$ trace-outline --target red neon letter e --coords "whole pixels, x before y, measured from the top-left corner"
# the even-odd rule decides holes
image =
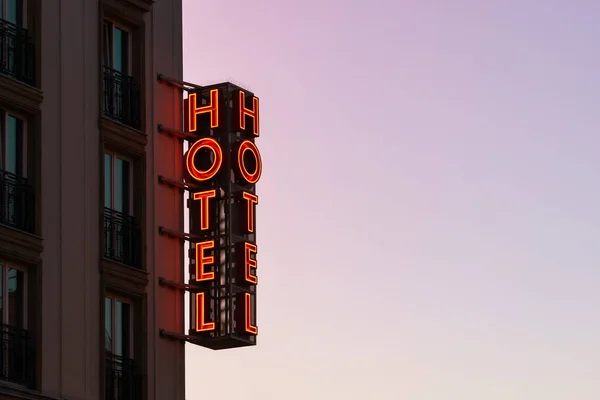
[[[214,256],[205,256],[205,250],[209,250],[214,248],[214,239],[209,241],[195,243],[195,257],[196,275],[195,280],[198,282],[203,282],[212,280],[216,276],[214,271],[205,272],[205,266],[214,263]]]
[[[253,244],[246,242],[244,245],[244,250],[245,254],[244,258],[245,262],[245,279],[248,283],[253,284],[257,284],[258,280],[257,276],[252,274],[252,269],[257,269],[257,261],[254,259],[252,259],[252,254],[256,255],[257,250],[257,246]]]

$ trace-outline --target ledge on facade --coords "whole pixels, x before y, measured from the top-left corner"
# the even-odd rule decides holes
[[[24,387],[10,382],[0,381],[0,398],[8,400],[22,400],[26,399],[31,400],[62,400],[61,398],[49,396],[35,390],[26,388]]]
[[[155,0],[101,0],[103,5],[111,8],[115,11],[119,13],[121,16],[138,22],[143,20],[143,14],[150,11]]]
[[[155,0],[127,0],[125,1],[131,4],[131,5],[147,12],[149,12]]]
[[[117,290],[121,289],[131,293],[144,294],[149,281],[148,272],[108,259],[103,258],[101,262],[101,272],[103,276],[105,285]]]
[[[40,110],[40,105],[43,99],[43,92],[34,87],[7,76],[0,75],[0,99],[4,102],[11,104],[11,107],[18,108],[22,111],[29,112],[34,112]]]
[[[17,261],[32,265],[38,265],[41,261],[41,254],[43,251],[43,239],[37,236],[4,225],[0,225],[0,253],[4,254],[9,257]]]
[[[147,135],[143,132],[120,123],[103,116],[100,116],[100,129],[105,140],[129,152],[137,155],[141,155],[145,154],[145,148],[148,141]]]

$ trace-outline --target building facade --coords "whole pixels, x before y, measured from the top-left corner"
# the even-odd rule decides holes
[[[182,331],[184,324],[183,293],[159,287],[158,278],[183,282],[183,242],[157,234],[159,225],[183,229],[183,192],[158,183],[157,176],[179,177],[182,173],[182,143],[157,132],[159,124],[182,130],[181,91],[157,81],[157,74],[182,79],[182,0],[0,0],[0,310],[2,329],[0,352],[0,399],[137,400],[181,400],[185,399],[184,343],[161,338],[159,330]]]

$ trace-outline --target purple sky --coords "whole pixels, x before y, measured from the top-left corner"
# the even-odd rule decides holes
[[[600,317],[600,185],[595,177],[600,169],[600,82],[598,46],[600,7],[599,1],[469,0],[310,0],[298,1],[184,0],[184,75],[186,80],[204,85],[229,80],[254,91],[261,100],[261,137],[256,141],[263,155],[264,173],[258,186],[259,346],[250,348],[217,352],[187,345],[187,399],[258,400],[597,400],[600,396]]]

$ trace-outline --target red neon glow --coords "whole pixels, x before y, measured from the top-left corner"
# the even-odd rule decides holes
[[[259,99],[253,96],[252,103],[253,101],[253,108],[251,109],[246,108],[245,103],[245,92],[241,91],[239,93],[239,103],[240,111],[239,109],[240,125],[240,129],[245,130],[246,126],[245,120],[247,115],[253,119],[253,132],[255,136],[259,137]]]
[[[215,276],[215,271],[206,271],[204,267],[214,263],[214,256],[210,255],[206,257],[205,252],[206,250],[210,250],[214,248],[214,239],[209,241],[199,242],[195,244],[195,264],[196,268],[195,279],[198,282],[203,282],[213,280]]]
[[[220,168],[223,160],[223,155],[222,150],[218,142],[212,138],[205,137],[195,142],[190,148],[186,154],[185,162],[187,171],[190,176],[197,181],[201,182],[212,179],[216,175]],[[194,161],[196,154],[203,148],[209,149],[214,155],[213,163],[209,169],[205,171],[202,171],[196,168]]]
[[[260,154],[255,144],[248,140],[244,140],[240,145],[238,151],[238,164],[240,172],[242,176],[247,182],[251,184],[255,184],[260,179],[262,171],[262,162]],[[252,172],[248,171],[244,161],[244,156],[246,152],[250,152],[255,158],[256,169]]]
[[[253,284],[258,284],[258,279],[256,275],[252,274],[252,270],[257,268],[257,260],[252,258],[252,255],[256,256],[257,246],[253,244],[246,242],[244,245],[244,250],[245,254],[244,259],[245,269],[245,273],[244,277],[247,282]]]
[[[208,191],[198,192],[193,194],[193,200],[200,200],[200,229],[205,230],[209,229],[209,199],[216,197],[216,190],[213,189]]]
[[[254,214],[255,207],[258,203],[258,196],[252,194],[244,191],[242,194],[243,199],[247,200],[247,232],[254,233]]]
[[[258,327],[254,325],[252,325],[251,321],[252,313],[251,294],[249,293],[245,293],[245,331],[251,334],[256,335],[258,334]]]
[[[197,94],[193,93],[189,94],[187,101],[188,128],[189,132],[195,132],[197,129],[196,119],[199,114],[210,113],[211,128],[215,128],[219,126],[218,89],[214,89],[210,91],[210,102],[208,105],[197,107]]]
[[[206,299],[204,293],[196,293],[195,299],[196,305],[195,303],[196,311],[196,325],[195,330],[198,332],[203,332],[210,331],[215,329],[215,322],[206,322]]]

